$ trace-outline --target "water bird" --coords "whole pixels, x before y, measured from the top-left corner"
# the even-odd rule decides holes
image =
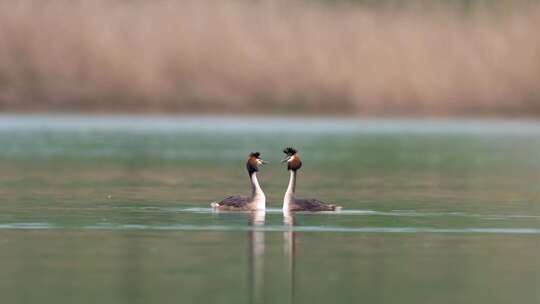
[[[222,210],[237,211],[258,210],[265,210],[266,197],[259,184],[257,177],[257,172],[259,171],[259,167],[269,162],[260,159],[260,152],[251,152],[246,163],[246,169],[248,172],[251,184],[252,193],[250,197],[236,195],[228,197],[219,202],[211,202],[211,208]]]
[[[296,198],[295,193],[297,171],[302,167],[302,162],[296,150],[291,147],[286,147],[283,151],[286,155],[282,161],[282,163],[287,163],[287,169],[290,175],[289,183],[284,197],[283,208],[283,212],[294,211],[337,211],[342,208],[333,204],[329,204],[316,199],[304,199]]]

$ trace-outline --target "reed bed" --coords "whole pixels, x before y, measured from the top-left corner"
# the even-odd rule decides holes
[[[406,2],[399,5],[368,5],[349,2],[206,0],[163,1],[79,0],[0,0],[0,111],[199,112],[386,115],[459,115],[538,116],[540,111],[540,5],[533,2],[494,5],[477,5],[465,9],[443,2]]]

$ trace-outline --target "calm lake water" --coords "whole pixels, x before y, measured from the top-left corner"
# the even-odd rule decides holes
[[[371,121],[320,119],[272,118],[160,117],[29,115],[0,115],[0,295],[6,303],[540,303],[540,123],[525,121],[437,121],[391,120]],[[345,208],[340,213],[283,215],[279,209],[289,176],[279,161],[283,147],[290,145],[300,150],[304,163],[298,179],[297,194],[340,204]],[[209,202],[234,194],[249,194],[249,184],[243,163],[250,151],[259,151],[271,164],[261,169],[259,178],[271,208],[264,214],[210,212]]]

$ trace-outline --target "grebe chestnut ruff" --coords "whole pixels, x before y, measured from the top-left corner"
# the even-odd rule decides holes
[[[251,197],[239,196],[237,195],[228,197],[219,202],[212,202],[210,207],[221,210],[239,211],[252,210],[265,210],[266,197],[258,182],[257,175],[260,166],[267,163],[265,160],[260,159],[260,152],[251,152],[246,163],[246,168],[250,177],[252,192]]]
[[[316,199],[300,199],[295,197],[295,191],[297,171],[301,168],[302,164],[301,160],[296,150],[291,147],[286,147],[283,151],[286,155],[282,162],[282,163],[286,162],[290,177],[288,187],[284,196],[283,209],[284,212],[293,211],[337,211],[342,208],[339,206],[325,203]]]

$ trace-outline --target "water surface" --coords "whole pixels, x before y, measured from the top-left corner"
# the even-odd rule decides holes
[[[540,124],[532,121],[455,121],[299,119],[277,118],[84,116],[48,115],[0,115],[0,192],[3,198],[0,207],[0,292],[7,303],[330,303],[334,302],[399,303],[540,303],[540,204]],[[282,148],[290,144],[300,150],[304,164],[298,180],[298,194],[340,204],[345,208],[340,213],[298,214],[286,218],[279,210],[288,175],[279,162]],[[247,194],[249,185],[243,165],[247,154],[257,150],[272,163],[261,170],[259,178],[269,201],[269,210],[264,214],[211,212],[207,203],[232,194]]]

